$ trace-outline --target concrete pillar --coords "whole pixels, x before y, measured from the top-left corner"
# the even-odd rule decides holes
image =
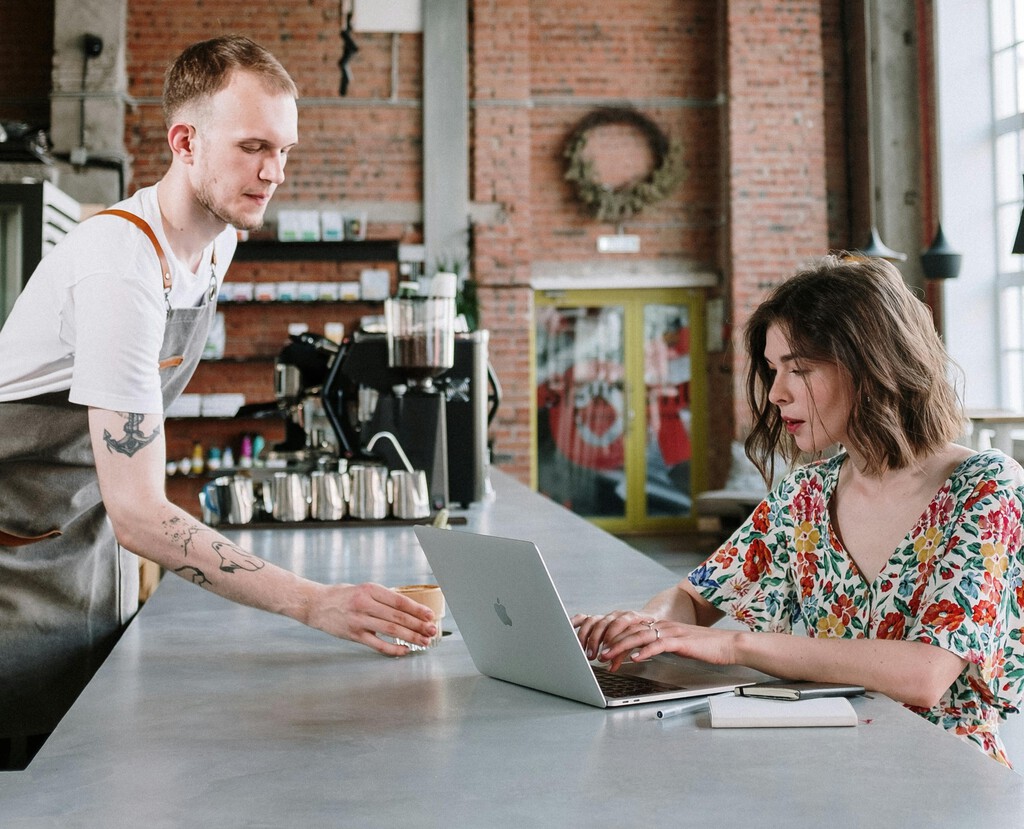
[[[423,200],[425,263],[427,273],[432,275],[439,261],[466,263],[468,259],[469,198],[468,101],[467,97],[468,29],[466,0],[424,0],[423,63]]]
[[[111,204],[119,199],[125,155],[124,130],[127,90],[125,43],[127,0],[55,0],[53,80],[51,102],[51,138],[56,156],[73,159],[76,163],[61,166],[60,187],[82,203]],[[102,39],[102,53],[86,61],[82,40],[87,33]]]
[[[918,69],[918,28],[914,3],[885,0],[865,0],[866,30],[869,88],[869,121],[873,190],[874,222],[882,240],[888,247],[907,254],[907,260],[897,264],[909,284],[919,287],[925,285],[920,263],[920,253],[925,244],[921,238],[922,216],[921,121]]]

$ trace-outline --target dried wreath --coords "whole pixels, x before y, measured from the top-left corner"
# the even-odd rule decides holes
[[[564,154],[569,161],[564,179],[575,183],[577,196],[595,215],[599,221],[616,222],[638,213],[643,207],[653,204],[667,196],[682,181],[684,174],[681,142],[671,141],[652,120],[632,108],[609,107],[595,110],[584,117],[575,127],[568,140]],[[655,159],[653,168],[643,180],[614,188],[596,179],[594,164],[585,154],[588,133],[593,129],[610,124],[624,124],[634,128],[644,135]]]

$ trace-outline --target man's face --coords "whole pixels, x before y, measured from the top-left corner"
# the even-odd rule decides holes
[[[195,127],[194,160],[190,175],[196,199],[214,218],[238,229],[249,230],[261,227],[266,208],[276,188],[284,179],[284,169],[288,152],[297,144],[297,109],[295,99],[289,94],[268,90],[257,76],[244,71],[235,71],[227,85],[212,97]]]

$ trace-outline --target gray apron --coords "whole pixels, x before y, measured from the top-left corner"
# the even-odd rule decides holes
[[[50,733],[108,653],[138,607],[139,563],[135,555],[119,547],[101,499],[89,433],[87,407],[70,403],[66,391],[0,404],[0,703],[0,738]],[[211,289],[197,308],[169,309],[160,357],[162,397],[165,408],[182,393],[201,356],[216,308],[214,278],[211,272]],[[151,238],[163,268],[165,293],[170,287],[170,274],[164,255],[149,226],[133,215],[112,211],[138,225]]]

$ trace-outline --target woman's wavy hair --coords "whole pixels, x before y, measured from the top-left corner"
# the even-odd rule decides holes
[[[963,409],[948,372],[962,374],[949,358],[936,331],[929,308],[914,296],[895,267],[883,259],[829,255],[801,270],[773,290],[748,321],[744,334],[748,359],[747,396],[754,424],[745,442],[746,453],[769,484],[773,480],[776,454],[794,464],[801,459],[796,442],[785,433],[779,409],[768,401],[773,375],[764,356],[767,330],[776,325],[786,337],[792,354],[799,360],[834,364],[849,375],[852,385],[852,403],[847,430],[850,447],[864,458],[868,474],[877,475],[886,469],[902,469],[960,436],[964,425]]]

